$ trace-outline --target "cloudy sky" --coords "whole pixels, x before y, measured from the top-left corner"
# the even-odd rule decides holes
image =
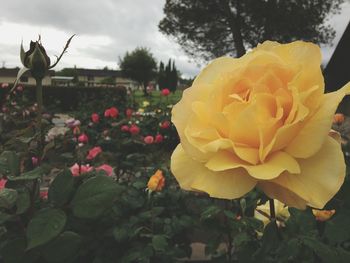
[[[43,43],[51,57],[60,53],[68,37],[73,34],[78,34],[72,42],[69,51],[61,61],[59,68],[70,67],[102,68],[106,66],[117,70],[118,64],[118,58],[123,56],[126,51],[130,51],[139,46],[149,47],[158,61],[166,61],[170,58],[175,59],[178,69],[187,77],[196,75],[200,69],[195,62],[188,57],[175,42],[158,32],[158,22],[162,19],[165,0],[86,0],[82,1],[66,0],[6,0],[1,2],[0,33],[0,66],[12,67],[20,66],[19,53],[19,46],[22,39],[26,50],[30,41],[37,39],[38,34],[41,34]],[[336,44],[350,19],[350,0],[346,0],[340,13],[329,18],[329,23],[337,30],[337,36],[333,42]],[[322,48],[324,59],[326,62],[331,55],[335,45]]]

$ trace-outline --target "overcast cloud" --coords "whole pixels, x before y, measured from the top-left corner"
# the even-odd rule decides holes
[[[175,42],[158,32],[158,23],[163,17],[163,6],[166,0],[86,0],[82,1],[66,0],[33,0],[29,1],[23,0],[7,0],[1,4],[0,33],[0,63],[5,63],[6,67],[20,66],[19,55],[19,45],[22,38],[26,49],[30,40],[36,40],[38,34],[42,34],[42,40],[50,56],[59,54],[63,47],[67,38],[74,33],[78,36],[73,40],[68,53],[64,57],[60,64],[60,68],[73,66],[91,68],[102,68],[106,66],[114,69],[118,68],[118,58],[123,56],[126,51],[130,51],[139,46],[148,47],[154,55],[158,61],[166,61],[170,58],[175,59],[178,68],[186,77],[196,75],[199,70],[197,64],[188,57]],[[338,41],[350,18],[350,7],[349,0],[342,7],[342,13],[330,17],[329,22],[336,30],[337,34],[334,43]],[[324,59],[327,61],[330,57],[334,47],[322,47]]]

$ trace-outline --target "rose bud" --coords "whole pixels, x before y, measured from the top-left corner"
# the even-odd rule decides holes
[[[94,113],[91,115],[91,119],[93,123],[98,123],[100,119],[99,115],[96,113]]]
[[[144,143],[148,144],[152,144],[154,141],[154,137],[149,135],[150,136],[146,136],[144,139]]]
[[[140,131],[140,129],[137,125],[133,124],[132,124],[129,129],[129,132],[133,135],[135,135],[139,133]]]
[[[345,119],[345,118],[344,114],[340,113],[336,113],[335,115],[334,113],[333,120],[333,124],[339,125],[343,124],[343,123]]]
[[[312,209],[312,212],[315,217],[317,221],[321,221],[322,222],[327,221],[334,215],[336,211],[334,210],[322,210]]]
[[[126,116],[127,118],[131,118],[133,113],[133,110],[129,108],[127,109],[126,110]]]
[[[17,91],[22,92],[23,90],[23,86],[22,85],[18,85],[16,88]]]
[[[33,157],[31,158],[33,167],[36,167],[38,164],[38,158],[37,157]]]
[[[165,185],[165,179],[161,170],[157,170],[155,174],[151,176],[148,182],[147,186],[150,191],[161,191]]]
[[[155,137],[155,143],[159,143],[163,142],[164,138],[161,134],[157,134]]]
[[[22,62],[23,64],[26,68],[30,69],[33,78],[38,79],[43,79],[47,72],[49,68],[50,64],[50,59],[46,53],[45,49],[44,48],[39,41],[33,42],[32,40],[30,44],[30,49],[26,52],[24,52],[23,47],[22,45],[21,48],[21,58],[23,58]]]
[[[161,94],[161,95],[166,96],[168,96],[170,94],[170,90],[166,88],[164,89],[162,89]]]
[[[96,167],[96,171],[98,171],[103,170],[106,174],[108,176],[112,176],[113,172],[113,167],[110,167],[112,166],[105,164],[100,165],[102,166]]]
[[[129,130],[129,126],[128,125],[125,125],[121,126],[121,131],[124,132],[128,132]]]
[[[88,154],[86,159],[89,160],[93,160],[96,156],[102,152],[102,148],[98,146],[96,147],[95,147],[89,150]]]
[[[169,122],[171,121],[164,121],[160,124],[160,128],[164,129],[168,129],[169,128],[171,123]]]
[[[84,133],[82,134],[78,137],[78,141],[81,143],[87,143],[88,141],[88,136]]]
[[[5,89],[9,87],[9,84],[7,83],[2,83],[1,86],[1,88]]]

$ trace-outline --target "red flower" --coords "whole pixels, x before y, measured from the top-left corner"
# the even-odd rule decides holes
[[[133,110],[129,108],[127,109],[126,110],[126,114],[127,118],[131,118],[132,116]]]
[[[88,141],[88,136],[84,133],[82,134],[78,137],[78,141],[81,143],[87,143]]]
[[[93,123],[98,123],[100,119],[99,115],[96,113],[94,113],[91,115],[91,119]]]
[[[40,198],[44,199],[48,199],[48,191],[40,191]]]
[[[106,117],[117,118],[119,114],[119,112],[117,108],[116,107],[112,107],[110,108],[105,110],[104,116]]]
[[[0,182],[0,189],[6,188],[5,187],[5,186],[7,182],[7,180],[5,179],[1,179]]]
[[[94,159],[98,154],[102,152],[102,148],[98,146],[96,147],[95,147],[89,150],[88,154],[87,159],[90,160]]]
[[[128,132],[129,130],[129,129],[128,125],[125,125],[121,126],[121,131],[124,132]]]
[[[107,176],[111,176],[113,172],[113,167],[109,166],[111,165],[104,164],[96,168],[96,171],[102,170],[106,172]]]
[[[129,132],[133,135],[135,135],[139,133],[140,131],[140,129],[137,125],[133,124],[132,124],[129,129]]]
[[[147,144],[152,144],[154,141],[154,137],[149,135],[150,136],[146,136],[144,139],[144,142]]]
[[[81,165],[79,170],[79,166],[76,162],[70,169],[71,172],[73,176],[79,176],[81,174],[89,172],[93,170],[93,167],[91,167],[88,165]],[[79,172],[80,169],[80,174]]]
[[[32,164],[35,168],[38,164],[38,158],[37,157],[33,157],[31,158],[32,162]]]
[[[163,121],[160,126],[162,129],[168,129],[169,128],[171,123],[169,122],[171,121],[165,120],[167,121]]]
[[[155,137],[155,143],[159,143],[163,142],[164,138],[161,134],[157,134]]]
[[[161,94],[161,95],[166,96],[168,96],[170,94],[170,90],[166,88],[164,89],[162,89]]]

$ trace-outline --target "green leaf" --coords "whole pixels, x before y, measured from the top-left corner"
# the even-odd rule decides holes
[[[7,240],[7,241],[1,249],[1,255],[4,262],[18,263],[23,262],[25,254],[26,240],[23,238],[16,238],[11,240]]]
[[[71,203],[73,210],[74,215],[81,218],[88,218],[93,219],[99,217],[106,209],[110,208],[120,192],[121,192],[121,188],[112,178],[104,176],[96,176],[85,181],[78,189]]]
[[[221,212],[222,209],[220,207],[216,206],[212,205],[214,206],[210,206],[201,213],[201,220],[206,220],[212,218]]]
[[[16,203],[16,208],[17,206],[16,213],[17,214],[21,214],[23,213],[29,208],[30,204],[30,195],[27,189],[18,189],[18,197]]]
[[[153,248],[157,251],[165,251],[168,246],[168,243],[166,237],[163,235],[154,235],[152,239],[152,244]]]
[[[69,199],[71,195],[74,190],[74,179],[71,173],[68,169],[65,169],[65,170],[58,174],[50,185],[48,193],[48,200],[53,203],[57,206],[61,206],[65,204]]]
[[[116,241],[120,242],[127,239],[129,236],[129,231],[130,231],[127,227],[123,226],[121,227],[116,227],[113,229],[113,233],[114,237],[116,240]]]
[[[79,250],[81,246],[82,239],[77,233],[66,231],[53,240],[43,247],[42,254],[45,260],[49,263],[71,262],[75,262],[76,258],[78,255]]]
[[[16,190],[7,188],[4,188],[0,190],[0,208],[4,208],[9,209],[13,207],[17,200],[18,194]]]
[[[36,168],[28,172],[23,173],[19,176],[10,176],[7,178],[11,181],[29,180],[34,180],[40,178],[44,173],[43,169],[40,167],[36,167]]]
[[[326,222],[325,225],[325,230],[324,235],[328,238],[330,242],[334,244],[343,242],[350,239],[350,226],[349,222],[350,214],[350,210],[348,209],[342,209],[341,211],[337,212],[332,220]]]
[[[51,240],[57,236],[62,232],[66,223],[66,215],[63,211],[58,209],[46,208],[37,213],[30,221],[28,225],[27,231],[27,235],[28,245],[27,250],[44,244]]]
[[[333,250],[333,248],[324,244],[318,240],[312,237],[303,237],[302,240],[303,244],[310,248],[325,262],[332,262],[335,258],[336,257],[335,250]]]
[[[20,162],[19,157],[15,152],[11,151],[4,151],[0,156],[0,174],[3,174],[9,176],[18,176],[20,173]]]
[[[261,249],[264,254],[276,249],[278,246],[280,242],[280,239],[278,227],[276,223],[276,221],[271,221],[265,227],[262,239],[262,245]]]

